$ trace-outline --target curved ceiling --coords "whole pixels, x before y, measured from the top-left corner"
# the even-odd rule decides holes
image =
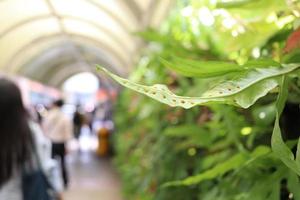
[[[0,70],[8,73],[25,75],[26,76],[57,87],[65,79],[76,73],[84,71],[93,71],[93,66],[96,63],[109,67],[113,71],[121,75],[126,76],[130,71],[139,57],[139,51],[143,44],[138,38],[134,36],[133,32],[140,31],[149,26],[155,27],[158,26],[165,16],[171,4],[171,0],[163,0],[165,1],[154,0],[77,0],[0,0],[0,7]]]

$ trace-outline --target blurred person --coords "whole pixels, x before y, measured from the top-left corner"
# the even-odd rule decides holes
[[[42,109],[43,110],[45,110],[44,106],[41,104],[37,104],[36,106],[35,104],[35,108],[34,106],[36,113],[36,118],[37,122],[41,125],[43,121]]]
[[[30,115],[31,119],[40,125],[42,124],[42,116],[40,112],[38,110],[37,106],[30,106],[28,110],[28,112]]]
[[[47,179],[54,180],[55,177],[46,177],[45,174],[49,175],[52,173],[47,173],[48,165],[52,161],[50,153],[49,144],[41,132],[37,124],[30,120],[29,115],[23,105],[20,89],[11,81],[0,77],[0,160],[0,200],[27,200],[29,194],[32,200],[38,198],[43,197],[48,194],[48,189],[51,187]]]
[[[55,158],[59,158],[60,160],[61,166],[62,176],[64,183],[65,188],[67,188],[68,184],[68,174],[65,161],[65,156],[67,151],[66,146],[67,142],[71,139],[72,139],[72,123],[62,111],[61,109],[65,102],[61,99],[58,100],[53,103],[53,108],[49,110],[48,115],[45,117],[44,122],[44,128],[46,136],[51,140],[52,144],[52,157]]]
[[[59,164],[56,160],[51,158],[52,156],[52,148],[51,141],[47,138],[46,137],[39,124],[34,122],[35,121],[30,121],[30,127],[33,132],[35,140],[38,145],[37,147],[39,156],[41,158],[47,158],[41,164],[43,168],[44,170],[45,168],[45,173],[48,177],[48,179],[57,192],[62,193],[63,189],[63,181],[61,175],[61,170]]]
[[[73,115],[73,125],[74,137],[78,140],[80,136],[81,130],[83,123],[83,116],[79,111],[79,106],[77,106],[76,110]]]
[[[91,135],[93,135],[93,129],[92,125],[93,123],[94,117],[92,112],[86,112],[83,116],[84,121],[83,123],[86,128],[88,128],[90,136]]]
[[[93,124],[95,120],[95,109],[92,110],[92,111],[88,113],[88,120],[89,118],[88,125],[91,132],[91,135],[95,134],[94,133]]]

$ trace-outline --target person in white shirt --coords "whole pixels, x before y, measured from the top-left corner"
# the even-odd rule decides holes
[[[64,101],[62,99],[55,101],[53,105],[54,106],[49,112],[44,121],[44,130],[47,137],[51,140],[52,144],[52,157],[55,158],[59,158],[60,160],[61,166],[62,176],[64,183],[65,188],[67,187],[68,183],[68,175],[65,161],[66,149],[66,143],[72,138],[73,134],[72,125],[71,121],[61,110],[62,106],[64,105]]]

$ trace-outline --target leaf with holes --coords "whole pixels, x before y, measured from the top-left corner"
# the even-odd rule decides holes
[[[97,69],[103,71],[123,86],[148,96],[158,101],[174,107],[175,106],[182,107],[187,109],[197,105],[202,105],[214,102],[224,103],[239,106],[247,109],[250,106],[258,99],[264,96],[278,85],[278,80],[281,76],[292,72],[299,68],[300,64],[284,64],[280,67],[258,68],[241,72],[237,74],[230,80],[226,80],[220,83],[208,90],[198,97],[179,96],[170,91],[165,85],[160,84],[156,84],[152,86],[147,86],[135,83],[127,79],[118,76],[110,72],[101,66],[97,66]]]

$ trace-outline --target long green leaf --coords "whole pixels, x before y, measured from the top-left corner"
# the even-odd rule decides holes
[[[208,78],[211,77],[223,75],[232,72],[236,72],[241,71],[244,69],[242,67],[234,63],[217,61],[198,61],[173,57],[172,62],[168,61],[164,59],[161,59],[161,62],[167,67],[185,76],[190,77]]]
[[[288,84],[285,76],[283,76],[281,85],[280,90],[276,104],[277,111],[276,116],[271,142],[272,149],[275,154],[282,162],[300,176],[300,169],[298,165],[296,163],[293,152],[290,149],[284,142],[282,138],[281,131],[279,124],[279,122],[280,116],[284,108],[285,104],[288,94]]]
[[[219,76],[234,72],[239,72],[248,70],[256,68],[269,67],[271,66],[278,67],[281,65],[273,60],[267,59],[252,60],[241,66],[235,63],[230,62],[216,61],[201,61],[197,60],[185,59],[177,57],[173,57],[171,61],[166,60],[161,58],[161,62],[167,67],[177,72],[182,75],[189,77],[207,78],[212,77]]]
[[[263,68],[267,67],[272,66],[280,67],[281,65],[281,64],[271,59],[258,59],[256,60],[251,60],[244,64],[243,66],[245,69],[258,68]]]
[[[224,174],[229,171],[236,169],[243,166],[243,165],[248,164],[249,159],[250,160],[252,161],[260,157],[269,153],[270,152],[270,148],[265,146],[258,146],[251,154],[241,153],[239,153],[224,162],[217,165],[211,169],[208,170],[204,172],[194,176],[191,176],[183,180],[170,182],[166,183],[162,186],[166,187],[173,186],[187,185],[185,186],[197,184],[205,180],[212,179],[218,176],[220,176]]]
[[[100,66],[97,66],[98,69],[103,71],[119,83],[124,86],[138,92],[146,95],[158,101],[169,105],[182,107],[187,109],[197,105],[204,105],[213,102],[217,102],[235,105],[245,108],[250,106],[259,98],[267,94],[271,90],[275,88],[278,84],[278,78],[283,75],[290,73],[299,68],[300,64],[286,64],[281,67],[258,68],[239,73],[235,77],[230,80],[225,81],[208,90],[198,97],[178,96],[170,91],[165,85],[159,84],[151,86],[147,86],[135,83],[129,80],[120,77],[108,71],[104,68]]]

